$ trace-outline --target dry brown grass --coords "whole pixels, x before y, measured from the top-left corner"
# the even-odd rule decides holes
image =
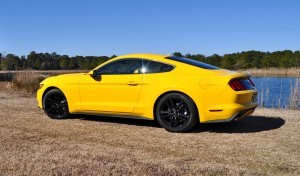
[[[148,121],[77,115],[73,119],[63,120],[52,120],[47,117],[42,110],[38,109],[35,98],[29,95],[7,90],[0,90],[0,175],[300,175],[300,111],[287,110],[283,111],[263,109],[258,109],[253,116],[234,123],[201,125],[198,129],[190,133],[182,134],[170,133]]]
[[[85,73],[89,71],[90,70],[16,70],[18,71],[12,70],[14,71],[0,71],[0,73],[8,73],[8,72],[12,73],[16,73],[31,72],[41,74],[46,74],[55,75],[59,74],[74,73],[84,72]]]
[[[45,76],[32,72],[26,71],[28,72],[16,73],[13,77],[12,82],[11,84],[13,88],[19,91],[23,91],[29,93],[34,93],[38,90],[39,86],[39,83],[46,78]]]
[[[266,68],[264,69],[255,69],[239,70],[241,71],[245,71],[251,73],[251,75],[256,76],[285,76],[300,77],[300,68]]]
[[[12,78],[13,76],[11,83],[11,87],[16,90],[29,93],[34,93],[38,90],[39,86],[39,83],[44,79],[50,76],[53,76],[63,74],[71,73],[86,72],[83,70],[62,70],[42,71],[32,71],[24,70],[22,71],[14,71],[9,74],[2,72],[2,76],[0,80],[6,80],[5,76],[11,76],[11,74],[13,75]]]

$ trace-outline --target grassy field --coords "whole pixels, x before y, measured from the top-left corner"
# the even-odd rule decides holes
[[[179,134],[167,132],[150,121],[78,115],[66,120],[52,120],[47,117],[42,110],[38,109],[35,97],[31,94],[17,93],[6,89],[4,84],[0,82],[0,175],[112,175],[226,175],[300,175],[300,111],[287,110],[283,111],[263,109],[258,109],[253,116],[248,117],[234,123],[218,124],[203,124],[191,133]]]

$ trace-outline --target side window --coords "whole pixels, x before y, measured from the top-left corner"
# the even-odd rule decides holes
[[[174,69],[174,66],[158,62],[152,61],[146,61],[148,62],[144,62],[144,70],[141,71],[144,73],[157,73],[168,72]]]
[[[131,74],[138,73],[138,71],[142,66],[142,60],[140,59],[122,59],[108,64],[98,69],[98,73],[104,75],[121,74]]]

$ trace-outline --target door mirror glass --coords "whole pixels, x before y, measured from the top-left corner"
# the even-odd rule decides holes
[[[97,70],[93,70],[93,72],[92,77],[95,78],[99,76],[98,71]]]

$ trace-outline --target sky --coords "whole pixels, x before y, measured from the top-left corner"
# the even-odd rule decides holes
[[[294,0],[0,0],[0,52],[8,54],[27,55],[32,51],[65,54],[72,56],[79,55],[88,56],[119,55],[131,53],[152,53],[169,54],[175,52],[210,55],[215,54],[224,55],[222,54],[253,50],[273,52],[279,50],[300,50],[300,0]]]

